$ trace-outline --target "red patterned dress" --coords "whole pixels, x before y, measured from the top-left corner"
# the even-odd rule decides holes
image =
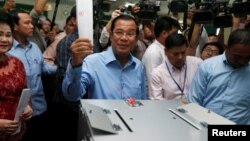
[[[16,110],[21,93],[23,89],[27,87],[26,79],[25,70],[23,65],[21,61],[14,57],[8,56],[4,56],[4,61],[0,61],[0,119],[8,119],[12,120],[14,119]],[[17,134],[12,136],[10,135],[0,135],[0,141],[18,141],[21,137],[24,131],[24,128],[22,128],[21,132]]]

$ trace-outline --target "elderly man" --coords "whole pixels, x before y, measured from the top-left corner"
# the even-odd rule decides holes
[[[225,49],[224,54],[210,58],[206,60],[202,63],[200,67],[197,71],[195,75],[189,92],[188,99],[191,102],[197,103],[202,106],[209,109],[214,112],[239,124],[250,124],[250,88],[249,90],[250,84],[249,82],[250,78],[250,67],[249,63],[250,59],[250,30],[236,30],[229,35],[228,45]]]
[[[130,52],[137,41],[138,35],[138,29],[137,24],[135,20],[132,16],[128,15],[120,15],[112,21],[110,38],[111,40],[111,47],[106,51],[87,56],[84,60],[82,60],[85,56],[92,53],[92,46],[89,40],[85,38],[81,38],[76,40],[71,46],[72,58],[68,66],[65,78],[64,79],[62,88],[64,97],[70,101],[79,101],[86,93],[88,98],[99,99],[127,99],[131,98],[138,99],[146,99],[147,94],[146,93],[145,81],[144,72],[144,68],[141,62],[130,54]]]

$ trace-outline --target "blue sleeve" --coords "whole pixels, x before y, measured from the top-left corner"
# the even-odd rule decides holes
[[[48,74],[52,74],[56,73],[57,67],[56,65],[47,64],[42,56],[43,67],[42,65],[43,72],[47,73]]]
[[[191,103],[196,103],[202,106],[203,104],[203,100],[204,96],[206,93],[206,88],[207,84],[206,79],[207,76],[205,75],[207,74],[206,70],[208,70],[204,67],[204,63],[202,63],[199,68],[198,68],[194,77],[193,78],[190,89],[189,90],[188,97],[188,101]]]
[[[65,98],[66,99],[70,101],[76,101],[80,100],[84,93],[85,95],[86,91],[86,90],[82,88],[80,81],[81,81],[81,73],[82,67],[72,68],[72,67],[69,61],[65,76],[62,84],[62,88],[63,94]]]
[[[41,66],[42,64],[41,69],[42,67],[42,72],[49,74],[53,74],[56,73],[57,67],[56,65],[51,65],[46,63],[44,59],[41,51],[37,46],[37,45],[32,43],[32,45],[33,45],[35,50],[33,51],[35,51],[35,55],[38,55],[35,57],[39,57],[40,62],[41,60]]]
[[[146,86],[147,82],[146,72],[144,66],[143,68],[143,72],[142,75],[143,73],[142,78],[142,88],[141,86],[142,90],[141,89],[142,92],[142,99],[148,99],[147,90]]]

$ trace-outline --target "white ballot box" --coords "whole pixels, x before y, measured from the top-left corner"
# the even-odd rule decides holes
[[[136,101],[136,105],[132,106],[123,100],[81,100],[81,109],[79,123],[78,140],[81,141],[168,141],[207,141],[207,124],[210,124],[212,120],[217,124],[234,124],[234,123],[214,113],[210,112],[208,113],[206,109],[197,105],[193,106],[193,104],[181,105],[179,101],[153,100],[144,100]],[[192,116],[192,108],[194,108],[195,113],[204,112],[207,114],[213,114],[207,119],[200,119]],[[189,113],[190,110],[191,116]]]

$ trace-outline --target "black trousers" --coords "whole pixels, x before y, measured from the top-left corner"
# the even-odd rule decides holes
[[[79,115],[79,111],[72,110],[72,109],[62,104],[60,104],[56,103],[58,104],[53,104],[53,105],[49,111],[49,115],[50,131],[51,129],[49,136],[54,139],[61,141],[77,141],[78,129],[78,123]]]
[[[27,129],[22,139],[22,141],[44,141],[48,140],[48,128],[49,130],[48,123],[48,116],[47,112],[45,112],[40,115],[33,117],[29,120],[27,121],[26,126],[27,124]]]

